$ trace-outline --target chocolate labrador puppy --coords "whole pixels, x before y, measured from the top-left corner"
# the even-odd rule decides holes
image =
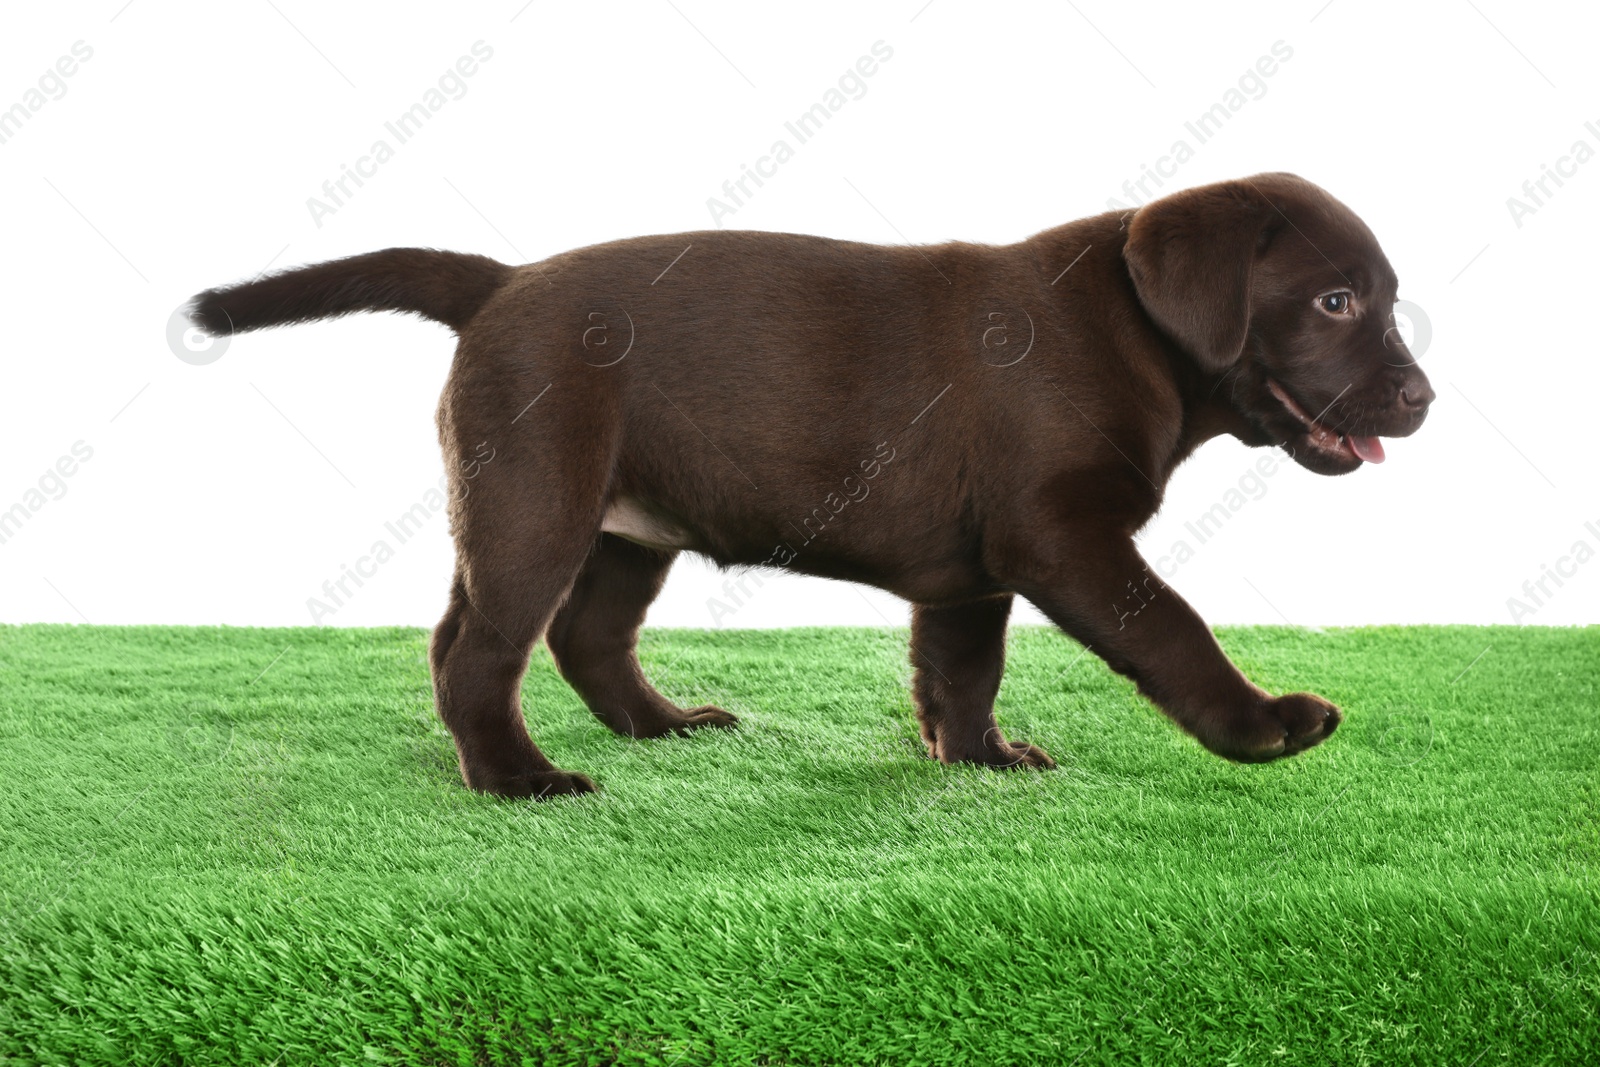
[[[399,248],[301,268],[196,296],[191,317],[215,336],[377,309],[417,313],[450,326],[460,338],[437,418],[453,489],[450,507],[458,557],[449,603],[429,648],[438,712],[455,737],[464,782],[492,794],[545,797],[593,790],[587,776],[554,767],[527,735],[519,689],[533,643],[545,636],[559,670],[603,723],[636,738],[737,721],[719,707],[678,708],[650,685],[635,656],[636,635],[678,552],[697,552],[726,567],[772,567],[877,586],[911,601],[915,701],[928,753],[945,762],[1052,767],[1040,747],[1006,740],[994,717],[1012,598],[1020,594],[1109,664],[1212,752],[1247,763],[1293,755],[1329,737],[1342,716],[1314,694],[1268,695],[1230,664],[1202,619],[1146,566],[1133,537],[1158,509],[1171,472],[1205,440],[1228,433],[1253,446],[1281,446],[1310,471],[1340,475],[1384,458],[1380,437],[1412,434],[1435,395],[1392,326],[1397,279],[1373,234],[1350,210],[1314,184],[1281,172],[1191,189],[1136,209],[1071,222],[1012,245],[881,246],[765,232],[707,232],[616,241],[515,268],[475,255]],[[1132,582],[1145,606],[1135,616],[1122,609]]]

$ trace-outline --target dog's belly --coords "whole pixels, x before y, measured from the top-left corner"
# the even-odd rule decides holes
[[[794,546],[793,542],[779,546],[790,550],[782,554],[764,543],[755,547],[713,544],[674,514],[648,501],[621,494],[612,500],[602,520],[602,531],[651,549],[666,551],[686,550],[700,553],[722,567],[765,566],[792,573],[865,584],[883,589],[919,604],[959,603],[1005,591],[968,558],[935,556],[918,560],[912,565],[887,565],[883,560],[875,564],[830,550],[825,544]]]
[[[609,506],[602,520],[601,530],[646,547],[661,550],[692,550],[702,547],[692,532],[672,516],[635,498],[623,495],[616,497]]]

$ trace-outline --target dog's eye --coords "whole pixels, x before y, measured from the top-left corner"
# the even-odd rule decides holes
[[[1325,312],[1332,315],[1345,315],[1351,311],[1352,303],[1352,294],[1347,291],[1337,291],[1321,295],[1317,299],[1318,306]]]

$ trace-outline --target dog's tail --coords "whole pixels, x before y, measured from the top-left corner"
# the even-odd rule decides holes
[[[397,311],[414,313],[443,323],[460,333],[492,295],[510,278],[513,268],[483,256],[417,248],[395,248],[279,272],[239,284],[208,290],[195,296],[188,307],[191,321],[211,335],[217,336],[344,315],[360,311]]]

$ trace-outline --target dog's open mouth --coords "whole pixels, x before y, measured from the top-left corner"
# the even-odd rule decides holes
[[[1328,457],[1346,460],[1353,458],[1359,461],[1382,463],[1386,457],[1380,437],[1367,435],[1342,434],[1324,425],[1308,414],[1276,381],[1269,378],[1266,384],[1273,395],[1304,427],[1303,440],[1307,447]]]

